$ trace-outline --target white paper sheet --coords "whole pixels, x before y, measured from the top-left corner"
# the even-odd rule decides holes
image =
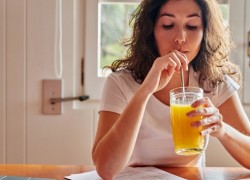
[[[164,171],[154,167],[138,167],[134,168],[130,167],[128,167],[116,177],[115,180],[183,180],[185,179],[180,177]],[[64,177],[71,180],[102,180],[100,176],[98,175],[96,171],[92,171],[88,172],[79,174],[73,174],[69,176]]]

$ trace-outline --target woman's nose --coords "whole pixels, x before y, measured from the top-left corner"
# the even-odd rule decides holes
[[[185,43],[186,38],[185,35],[185,31],[181,30],[177,30],[179,31],[176,31],[175,40],[176,43],[181,44]]]

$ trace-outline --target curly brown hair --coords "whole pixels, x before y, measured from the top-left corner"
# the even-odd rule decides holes
[[[219,8],[219,4],[214,0],[194,0],[198,5],[202,12],[202,16],[204,33],[200,49],[197,55],[190,64],[193,68],[195,72],[201,73],[198,80],[199,86],[203,88],[205,92],[211,92],[219,83],[223,82],[224,76],[225,74],[230,76],[241,85],[241,74],[238,66],[229,61],[229,56],[232,45],[229,28],[224,24],[221,12]],[[134,12],[130,21],[133,25],[133,33],[130,38],[125,44],[128,48],[127,53],[125,58],[114,61],[109,67],[114,72],[123,69],[129,69],[136,82],[141,83],[143,82],[156,58],[160,56],[156,44],[154,36],[154,28],[158,14],[162,6],[170,0],[143,0]],[[205,87],[207,81],[209,85]]]

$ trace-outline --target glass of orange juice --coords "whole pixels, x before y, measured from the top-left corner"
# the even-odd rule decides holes
[[[196,87],[181,87],[179,88],[175,88],[170,91],[170,109],[171,123],[173,138],[174,140],[175,152],[180,155],[193,155],[201,153],[205,147],[205,137],[200,134],[201,127],[192,127],[190,123],[201,120],[204,117],[200,116],[197,116],[190,118],[186,116],[187,113],[195,109],[190,106],[193,102],[203,97],[203,89]]]

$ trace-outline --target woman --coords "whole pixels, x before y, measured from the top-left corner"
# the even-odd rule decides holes
[[[203,126],[202,135],[210,135],[218,138],[228,152],[240,163],[247,168],[250,168],[250,124],[239,99],[237,92],[241,83],[241,76],[239,70],[228,59],[231,45],[229,35],[229,31],[224,25],[216,0],[143,0],[133,15],[134,25],[131,41],[128,43],[129,49],[125,59],[115,61],[111,67],[113,73],[107,78],[103,92],[100,110],[99,123],[92,154],[95,165],[100,176],[105,179],[113,179],[125,166],[143,166],[147,165],[158,166],[204,166],[204,154],[189,156],[180,156],[175,154],[171,132],[169,112],[169,91],[174,88],[179,87],[181,83],[180,70],[184,69],[184,85],[201,87],[205,93],[204,98],[193,103],[193,107],[201,106],[205,107],[190,112],[186,115],[190,117],[200,115],[206,118],[189,125],[195,127]]]

